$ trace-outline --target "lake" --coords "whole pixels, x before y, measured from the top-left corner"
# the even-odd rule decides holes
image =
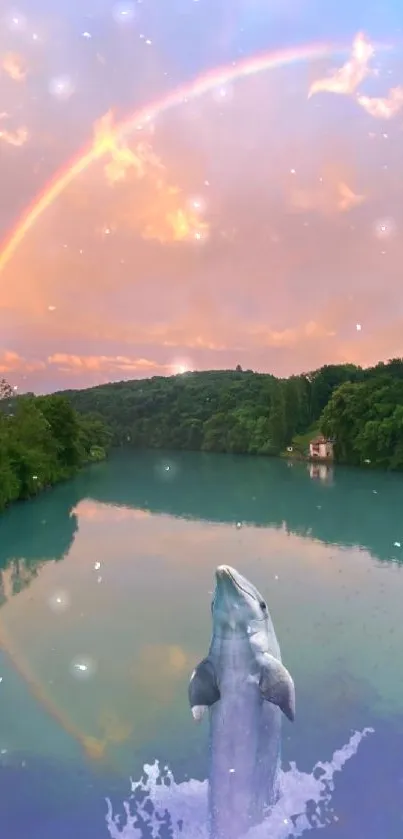
[[[286,665],[294,677],[297,699],[296,723],[283,722],[283,794],[266,823],[253,835],[275,839],[320,833],[323,839],[401,839],[403,827],[403,476],[344,469],[329,470],[272,459],[191,453],[120,452],[33,501],[15,506],[0,517],[0,792],[1,798],[0,835],[17,839],[127,839],[160,835],[192,839],[205,836],[207,743],[207,721],[195,725],[187,703],[187,683],[194,666],[207,652],[211,629],[210,603],[216,565],[226,562],[248,576],[267,599]]]

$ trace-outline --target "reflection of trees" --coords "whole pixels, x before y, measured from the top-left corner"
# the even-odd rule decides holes
[[[401,533],[401,515],[403,488],[401,475],[340,468],[335,470],[333,483],[325,487],[318,481],[311,480],[305,465],[296,464],[291,467],[283,460],[194,453],[145,452],[136,454],[135,459],[127,461],[124,454],[116,456],[103,468],[87,474],[86,495],[98,501],[123,505],[176,516],[232,523],[241,522],[257,526],[283,527],[296,534],[343,546],[362,546],[380,560],[390,559],[394,541]],[[170,471],[164,471],[163,463],[170,464]]]
[[[0,517],[0,587],[0,605],[27,586],[47,561],[61,559],[68,553],[78,529],[78,518],[72,511],[82,498],[181,517],[231,523],[240,522],[260,527],[285,527],[288,532],[343,546],[362,546],[375,557],[385,561],[391,558],[394,540],[401,535],[402,480],[400,476],[381,473],[366,473],[362,470],[335,469],[333,484],[325,486],[310,479],[305,465],[288,466],[283,460],[190,453],[142,452],[128,458],[126,453],[120,453],[95,469],[86,470],[76,479],[46,492],[32,502],[17,504]],[[171,465],[167,472],[164,464]]]
[[[70,482],[50,490],[31,502],[19,503],[9,508],[0,518],[0,606],[13,594],[17,594],[29,585],[45,563],[50,560],[61,560],[68,552],[74,540],[78,527],[77,517],[72,511],[78,499],[76,482]]]

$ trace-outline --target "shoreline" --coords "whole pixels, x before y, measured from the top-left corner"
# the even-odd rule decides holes
[[[104,456],[95,458],[81,465],[76,471],[69,475],[60,476],[53,484],[45,484],[40,487],[39,491],[25,497],[21,497],[8,501],[0,510],[0,519],[3,514],[15,506],[28,502],[33,501],[48,492],[60,485],[74,479],[88,467],[103,463],[108,459],[108,452],[105,452]]]

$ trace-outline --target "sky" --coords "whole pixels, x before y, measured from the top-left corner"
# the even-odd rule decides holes
[[[241,367],[283,376],[312,370],[324,364],[351,362],[366,365],[403,354],[403,235],[403,27],[397,2],[342,2],[308,0],[26,0],[16,5],[0,1],[0,372],[18,391],[42,392],[187,371]]]

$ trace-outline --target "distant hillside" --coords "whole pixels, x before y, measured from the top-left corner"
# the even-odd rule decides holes
[[[403,469],[403,359],[395,359],[366,370],[352,365],[327,365],[313,372],[284,379],[240,369],[189,373],[170,377],[156,377],[146,380],[123,381],[81,390],[64,391],[78,413],[99,414],[111,429],[115,445],[130,445],[140,448],[159,448],[273,455],[280,454],[296,435],[302,435],[315,426],[336,439],[336,457],[339,462],[396,469]]]

